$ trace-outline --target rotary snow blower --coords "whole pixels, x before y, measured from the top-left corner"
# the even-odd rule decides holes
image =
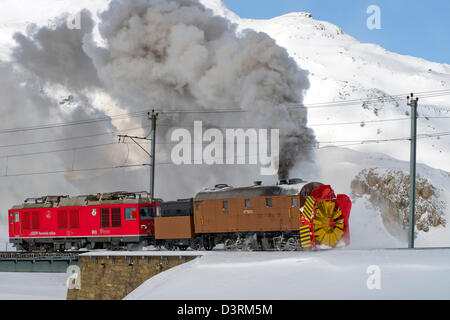
[[[335,195],[333,189],[328,185],[322,185],[312,191],[311,195],[307,197],[300,217],[300,240],[303,248],[316,248],[330,247],[334,248],[342,243],[347,246],[350,242],[349,223],[348,223],[351,207],[351,201],[348,196],[341,194]]]

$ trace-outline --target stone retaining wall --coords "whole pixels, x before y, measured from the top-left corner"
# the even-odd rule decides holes
[[[102,255],[98,256],[88,255],[90,256],[80,256],[80,261],[78,266],[80,269],[79,277],[81,277],[80,285],[80,289],[68,289],[67,296],[67,300],[115,300],[123,298],[147,280],[157,274],[173,267],[194,259],[196,256],[183,255],[157,256],[159,255],[136,256],[106,256]]]

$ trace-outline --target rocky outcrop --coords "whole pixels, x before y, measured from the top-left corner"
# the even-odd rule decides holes
[[[368,196],[371,203],[375,206],[380,208],[382,218],[385,226],[388,231],[395,236],[399,237],[398,228],[399,226],[405,230],[408,228],[409,220],[409,173],[398,170],[391,170],[385,169],[374,168],[362,170],[351,183],[352,193],[353,198]],[[445,226],[446,222],[443,216],[444,203],[439,200],[439,190],[436,188],[425,178],[417,176],[416,181],[416,212],[415,216],[416,230],[420,231],[427,232],[434,227]]]

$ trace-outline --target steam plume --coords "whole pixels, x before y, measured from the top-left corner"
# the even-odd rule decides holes
[[[134,0],[130,1],[113,1],[108,10],[101,15],[100,33],[106,44],[103,48],[91,42],[85,45],[85,51],[93,60],[100,79],[111,94],[125,105],[135,108],[146,106],[159,106],[166,110],[175,109],[210,108],[241,108],[250,112],[233,117],[204,116],[203,120],[211,126],[224,125],[269,128],[280,128],[280,178],[287,178],[290,169],[298,160],[309,160],[315,139],[312,130],[308,129],[306,110],[298,106],[303,102],[303,93],[309,86],[306,71],[299,69],[294,60],[266,34],[248,30],[238,34],[234,25],[224,18],[216,16],[196,0]],[[171,120],[174,124],[186,117],[180,116]],[[292,104],[296,106],[289,109]]]

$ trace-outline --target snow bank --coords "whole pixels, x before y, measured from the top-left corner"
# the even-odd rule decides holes
[[[128,295],[125,299],[200,299],[204,300],[213,299],[383,299],[450,299],[450,249],[408,250],[353,250],[339,249],[319,252],[263,252],[242,253],[216,252],[171,269],[150,279]],[[380,273],[380,289],[369,289],[367,283],[371,284],[374,274],[368,272],[370,266],[376,266]]]
[[[346,148],[330,147],[316,151],[316,159],[318,170],[314,173],[320,178],[316,180],[332,185],[336,193],[352,194],[351,181],[363,170],[369,168],[376,168],[380,172],[396,171],[409,172],[409,162],[395,159],[385,154],[354,151]],[[394,238],[386,229],[383,223],[381,212],[381,207],[374,205],[367,196],[352,199],[353,204],[349,222],[350,226],[351,244],[353,248],[407,247],[406,237],[397,234]],[[439,197],[437,198],[429,197],[439,205],[443,221],[450,221],[450,211],[448,207],[450,200],[450,173],[442,170],[432,168],[426,165],[418,163],[417,168],[418,177],[426,178],[429,183],[434,186]],[[418,230],[415,242],[416,247],[445,247],[450,246],[450,233],[447,228],[442,225],[437,227],[431,227],[428,232]],[[405,229],[397,231],[405,233]]]
[[[67,275],[64,273],[40,273],[0,272],[0,300],[65,300],[67,293],[67,285],[66,287]]]

